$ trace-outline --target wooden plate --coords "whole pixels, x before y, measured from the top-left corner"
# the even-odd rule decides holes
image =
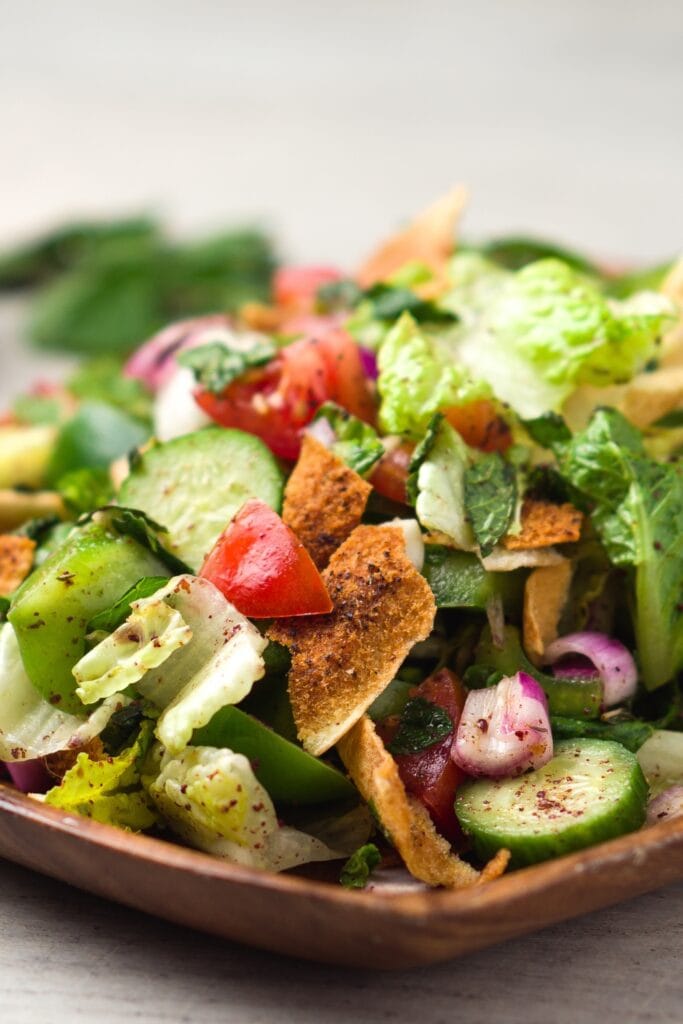
[[[175,922],[239,942],[316,961],[367,968],[401,968],[447,960],[649,891],[683,877],[683,819],[671,821],[551,862],[512,873],[488,885],[458,892],[353,892],[336,885],[289,875],[277,875],[248,869],[160,840],[128,833],[45,806],[0,783],[0,855],[85,890]]]

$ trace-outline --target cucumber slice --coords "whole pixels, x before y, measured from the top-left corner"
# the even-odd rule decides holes
[[[170,539],[167,543],[169,550],[196,571],[238,509],[250,498],[259,498],[279,512],[282,500],[283,474],[274,456],[259,438],[236,429],[206,428],[154,446],[140,457],[120,489],[119,500],[121,505],[142,510],[166,528]]]
[[[356,792],[351,782],[338,770],[309,754],[300,747],[290,742],[251,716],[232,706],[226,706],[217,712],[208,724],[194,732],[192,745],[225,748],[245,755],[251,760],[257,777],[275,802],[303,804],[319,803],[353,797]]]
[[[475,854],[485,861],[502,848],[510,849],[513,867],[532,864],[604,841],[639,828],[645,822],[648,787],[635,755],[616,742],[581,738],[556,743],[554,758],[542,768],[521,777],[501,780],[482,780],[465,784],[458,790],[455,807],[462,828],[471,838]]]

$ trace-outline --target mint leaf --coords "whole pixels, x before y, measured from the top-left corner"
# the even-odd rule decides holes
[[[355,889],[365,888],[372,872],[381,862],[381,856],[376,844],[370,843],[362,846],[352,854],[345,864],[340,874],[340,884],[346,888]]]
[[[264,365],[273,358],[277,350],[273,342],[259,341],[250,349],[244,351],[232,348],[221,342],[213,342],[182,352],[178,358],[179,364],[192,370],[198,383],[203,390],[220,395],[235,380],[251,368]]]
[[[533,440],[543,448],[553,449],[557,445],[565,443],[571,439],[571,433],[564,420],[558,413],[548,412],[534,418],[523,421],[523,425]]]
[[[419,696],[407,702],[402,714],[397,732],[387,749],[394,755],[414,754],[433,745],[453,732],[453,722],[445,709]]]
[[[352,469],[361,476],[365,475],[384,454],[385,450],[374,428],[332,402],[326,402],[318,411],[314,420],[325,419],[333,429],[336,439],[330,449]]]
[[[482,556],[489,555],[497,543],[507,532],[514,516],[517,497],[517,489],[515,473],[513,467],[505,461],[498,452],[492,452],[482,457],[465,471],[464,482],[465,509],[476,539],[480,547]]]
[[[403,313],[408,312],[416,322],[421,323],[429,322],[433,323],[450,324],[457,322],[459,318],[455,312],[438,307],[435,303],[421,299],[417,294],[408,288],[398,287],[383,283],[377,283],[365,292],[365,298],[371,302],[373,316],[379,320],[397,320]]]

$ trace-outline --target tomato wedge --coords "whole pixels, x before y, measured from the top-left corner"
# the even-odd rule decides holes
[[[216,543],[203,564],[200,575],[212,582],[239,611],[251,618],[279,618],[328,613],[334,608],[321,576],[307,551],[293,532],[269,506],[256,498],[245,503]]]
[[[390,450],[381,458],[370,476],[369,481],[379,494],[395,502],[407,504],[406,482],[408,478],[409,466],[415,446],[413,443],[405,442]]]
[[[239,428],[259,436],[277,456],[294,461],[299,455],[303,430],[323,403],[329,400],[337,402],[349,412],[367,422],[375,422],[375,400],[369,383],[364,373],[359,349],[351,337],[342,329],[331,327],[317,335],[300,339],[287,346],[263,368],[252,370],[232,383],[219,395],[204,391],[195,392],[195,400],[214,421],[224,426]]]
[[[407,791],[416,797],[425,806],[438,831],[457,848],[464,846],[464,836],[455,815],[454,802],[456,789],[468,777],[452,761],[450,754],[457,726],[466,697],[465,690],[457,676],[447,668],[436,672],[410,693],[414,697],[420,697],[443,708],[453,721],[453,731],[447,736],[428,747],[414,754],[395,755],[401,779]],[[389,743],[398,725],[398,720],[389,727],[380,730],[385,742]]]

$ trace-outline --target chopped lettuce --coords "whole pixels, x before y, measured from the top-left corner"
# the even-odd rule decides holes
[[[605,385],[629,380],[652,357],[657,339],[671,318],[673,310],[668,300],[654,293],[641,293],[624,302],[608,301],[593,283],[559,260],[547,259],[529,265],[508,278],[495,294],[476,324],[464,334],[459,349],[459,357],[472,374],[489,382],[498,398],[509,403],[521,416],[532,418],[559,407],[579,384]]]
[[[411,469],[416,475],[414,485],[416,492],[415,508],[418,520],[423,528],[438,534],[462,550],[475,550],[476,543],[472,528],[467,520],[465,500],[465,476],[469,462],[467,445],[445,419],[440,418],[433,426],[428,435],[429,444],[420,446],[416,451]]]
[[[254,867],[280,871],[311,861],[335,859],[338,855],[318,839],[291,828],[280,826],[270,796],[257,780],[247,758],[230,750],[201,746],[187,748],[173,758],[167,755],[161,761],[159,773],[149,785],[149,793],[166,822],[186,842],[211,854]]]
[[[78,748],[102,732],[114,712],[126,701],[120,697],[110,698],[95,709],[87,719],[64,712],[43,698],[30,681],[23,665],[14,629],[8,622],[0,626],[0,760],[11,761],[33,759],[46,756],[61,750]]]
[[[151,740],[152,723],[148,721],[143,724],[136,740],[130,747],[114,757],[106,757],[100,760],[91,760],[86,753],[79,754],[75,764],[65,774],[60,784],[46,794],[45,803],[101,822],[136,831],[144,830],[155,824],[158,817],[153,804],[140,785],[140,763],[148,750]]]
[[[77,683],[76,695],[87,705],[126,689],[140,680],[148,671],[161,665],[177,650],[190,642],[193,634],[179,611],[153,596],[133,602],[130,613],[123,624],[82,657],[72,670]]]
[[[138,691],[162,710],[157,725],[157,735],[169,751],[177,752],[190,742],[193,731],[208,723],[216,712],[225,705],[239,703],[265,671],[262,654],[267,642],[253,625],[230,604],[216,587],[207,580],[185,574],[172,579],[153,595],[133,603],[131,613],[120,627],[85,656],[77,667],[79,681],[90,699],[116,688],[135,684]]]
[[[593,524],[610,559],[617,566],[635,566],[635,628],[637,649],[643,680],[648,688],[654,689],[671,680],[683,667],[683,616],[681,612],[681,581],[683,577],[683,466],[679,463],[660,464],[646,456],[641,434],[616,409],[597,410],[586,428],[568,442],[555,445],[561,472],[591,511]]]
[[[379,350],[378,357],[379,376],[377,384],[381,400],[379,416],[381,428],[388,434],[401,434],[417,438],[424,432],[430,420],[437,411],[489,396],[492,390],[482,381],[473,381],[468,370],[456,362],[451,348],[445,335],[432,333],[421,326],[406,312],[388,333]]]

